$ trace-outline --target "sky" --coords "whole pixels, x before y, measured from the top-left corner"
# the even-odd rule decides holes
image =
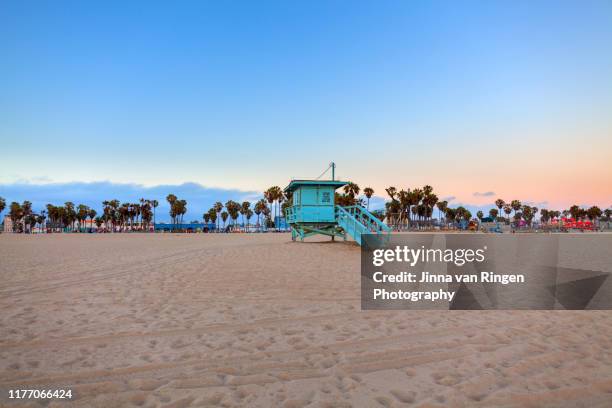
[[[383,198],[385,187],[410,188],[431,184],[440,198],[452,198],[451,205],[488,206],[497,198],[515,199],[561,209],[574,204],[612,206],[612,1],[387,1],[219,2],[205,1],[153,2],[0,1],[0,195],[11,201],[36,196],[42,201],[79,201],[67,195],[73,188],[91,190],[88,201],[99,202],[111,194],[122,201],[146,192],[160,192],[160,200],[173,189],[197,186],[201,194],[215,193],[234,199],[255,194],[272,185],[285,186],[292,177],[316,177],[334,160],[340,178],[373,188]],[[210,204],[203,198],[196,211]]]

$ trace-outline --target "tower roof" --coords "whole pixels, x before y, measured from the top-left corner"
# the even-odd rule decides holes
[[[288,186],[283,190],[286,192],[293,192],[298,188],[304,186],[332,186],[336,189],[345,185],[348,184],[347,182],[334,180],[292,180]]]

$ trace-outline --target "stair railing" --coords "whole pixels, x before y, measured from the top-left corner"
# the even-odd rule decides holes
[[[386,236],[390,233],[391,229],[368,211],[364,208],[360,206],[349,206],[345,207],[339,206],[335,206],[336,217],[339,225],[361,245],[361,234],[370,233],[376,234],[379,238],[384,235]]]

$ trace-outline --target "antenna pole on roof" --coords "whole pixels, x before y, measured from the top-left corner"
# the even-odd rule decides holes
[[[332,181],[335,181],[335,166],[336,166],[334,162],[332,162],[331,161],[330,166],[332,169]]]

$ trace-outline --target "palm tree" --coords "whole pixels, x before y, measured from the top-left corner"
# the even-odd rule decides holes
[[[581,212],[581,208],[577,205],[573,205],[568,209],[570,215],[571,213],[572,218],[577,221],[580,216]]]
[[[110,223],[111,232],[114,232],[117,222],[119,219],[119,209],[120,203],[118,199],[114,199],[109,201],[106,201],[107,205],[104,209],[104,214],[107,224]]]
[[[360,191],[360,187],[355,183],[349,181],[343,188],[344,191],[354,203],[355,197],[357,197]]]
[[[127,227],[129,219],[130,205],[129,203],[122,203],[117,212],[116,211],[116,215],[118,218],[119,225],[122,232],[127,231]]]
[[[96,217],[97,213],[95,209],[89,209],[88,214],[87,214],[90,219],[90,232],[92,231],[94,218]]]
[[[270,209],[272,214],[276,217],[277,213],[280,217],[280,205],[285,198],[282,189],[278,186],[273,186],[264,191],[264,197],[266,201],[270,204]],[[275,202],[277,202],[276,208],[272,207]]]
[[[156,218],[155,211],[157,207],[159,204],[158,200],[154,200],[156,199],[152,200],[150,202],[153,209],[153,223],[155,227],[156,222]]]
[[[495,208],[493,208],[489,210],[489,216],[495,221],[497,220],[498,212],[499,211]]]
[[[436,205],[439,211],[439,216],[440,220],[442,219],[441,214],[445,212],[448,207],[448,201],[444,200],[445,201],[439,201]]]
[[[254,213],[252,209],[251,211],[250,207],[246,212],[247,225],[249,225],[250,220]]]
[[[396,187],[392,186],[389,187],[385,189],[385,190],[391,199],[394,200],[397,191]]]
[[[132,206],[132,211],[133,215],[135,218],[135,223],[139,225],[139,229],[142,225],[142,220],[139,221],[139,217],[141,217],[142,213],[142,207],[141,205],[137,203],[133,203]],[[145,200],[143,199],[142,199],[143,201]]]
[[[438,201],[437,195],[433,193],[433,187],[427,185],[423,187],[424,196],[423,199],[425,218],[429,221],[433,212],[433,208]]]
[[[176,211],[179,218],[179,223],[183,225],[184,219],[185,218],[183,218],[187,211],[187,204],[186,200],[179,200],[175,203],[176,207]]]
[[[596,206],[593,206],[586,210],[586,214],[590,221],[595,222],[602,214],[602,212],[600,208]]]
[[[24,226],[26,227],[24,231],[31,234],[37,222],[37,218],[36,214],[32,213],[29,213],[28,215],[23,218]]]
[[[273,188],[271,187],[266,190],[265,190],[263,194],[266,201],[269,204],[270,212],[272,212],[272,206],[274,202],[275,198]]]
[[[510,204],[510,205],[514,211],[516,216],[516,214],[517,212],[522,209],[522,205],[520,201],[518,200],[512,200]]]
[[[95,219],[95,223],[98,229],[99,230],[102,225],[104,222],[104,221],[102,217],[96,217]]]
[[[446,221],[447,223],[452,222],[454,223],[457,217],[457,209],[455,209],[448,207],[445,212]]]
[[[503,209],[504,213],[507,215],[508,223],[509,225],[510,221],[509,216],[511,214],[512,210],[512,209],[511,205],[507,204],[504,204]]]
[[[265,225],[264,223],[262,226],[262,228],[264,224],[266,227],[267,228],[271,222],[271,213],[270,209],[267,205],[263,208],[262,213],[264,220]]]
[[[411,192],[410,197],[410,203],[409,207],[411,207],[417,209],[413,212],[411,211],[413,214],[418,215],[418,209],[417,207],[420,203],[424,195],[423,190],[416,188]]]
[[[287,198],[284,193],[282,189],[278,186],[276,191],[277,203],[277,215],[280,219],[282,216],[282,212],[283,204],[286,202]]]
[[[59,212],[57,207],[51,204],[47,204],[46,206],[46,210],[51,226],[51,232],[53,232],[55,228],[57,228],[58,221],[59,217]]]
[[[369,206],[370,200],[374,193],[374,190],[370,187],[365,187],[363,191],[363,192],[367,199],[367,208],[369,211]]]
[[[239,212],[242,215],[243,227],[246,228],[246,225],[244,221],[245,216],[250,210],[251,203],[247,201],[244,201],[241,205]]]
[[[174,229],[176,225],[176,218],[178,214],[177,214],[175,205],[177,201],[177,197],[173,194],[169,194],[166,198],[166,199],[170,206],[169,215],[170,215],[172,220],[173,228]]]
[[[408,220],[410,220],[410,215],[409,210],[410,212],[411,194],[410,189],[406,190],[408,191],[402,189],[396,194],[399,205],[399,217],[398,221],[401,225]]]
[[[236,224],[236,221],[239,215],[241,207],[241,205],[236,202],[232,200],[228,200],[225,204],[225,208],[226,208],[229,215],[232,220],[232,228],[235,228]]]
[[[210,219],[210,220],[213,224],[215,231],[217,228],[217,213],[215,209],[216,208],[210,208],[208,212]]]
[[[460,206],[456,208],[455,213],[455,220],[458,221],[465,218],[467,210],[462,206]]]
[[[226,221],[227,221],[229,215],[228,212],[224,211],[221,214],[221,218],[223,222],[223,229],[225,230]]]
[[[24,227],[26,226],[30,226],[29,231],[30,232],[31,232],[32,218],[33,213],[32,208],[32,204],[31,202],[26,200],[22,203],[21,208],[22,206],[22,217],[24,220]],[[34,221],[35,223],[35,218]]]
[[[531,225],[534,214],[531,206],[525,204],[522,208],[522,213],[520,213],[521,217],[523,218],[531,229]]]
[[[466,221],[470,221],[472,217],[472,213],[469,210],[465,209],[464,214],[464,218]]]
[[[24,212],[22,206],[17,202],[12,202],[9,208],[9,216],[12,222],[12,226],[13,232],[20,232],[19,230],[21,227],[21,221],[24,216]]]
[[[203,230],[207,227],[210,221],[210,214],[209,212],[205,212],[203,215],[204,224]]]
[[[484,218],[484,214],[483,212],[479,210],[476,215],[480,222],[482,222],[483,216]]]
[[[503,209],[506,203],[505,202],[503,199],[498,199],[495,201],[495,205],[498,209],[500,214],[502,213],[502,209]]]
[[[533,206],[531,208],[532,218],[535,218],[539,210],[537,207]]]
[[[275,220],[276,222],[276,217],[280,217],[280,208],[281,204],[284,199],[284,197],[282,189],[278,186],[274,186],[273,188],[272,186],[273,194],[273,195],[276,201],[276,207]]]
[[[218,219],[220,218],[220,214],[223,209],[223,204],[220,202],[216,202],[213,207],[216,213],[217,213],[217,217],[214,217]],[[217,231],[219,226],[220,225],[217,225]],[[220,221],[221,220],[218,220],[218,224]]]
[[[541,209],[540,212],[540,219],[542,223],[546,224],[547,222],[550,218],[549,210],[545,209]]]
[[[67,226],[70,225],[70,230],[72,231],[74,227],[74,223],[76,219],[76,212],[74,209],[74,204],[71,202],[66,202],[64,205],[64,214],[65,220],[64,224]]]
[[[150,210],[152,209],[153,200],[146,199],[142,202],[140,210],[141,212],[141,226],[144,231],[150,232],[150,228],[151,220],[154,219],[154,212]],[[153,225],[153,230],[156,227]]]
[[[236,204],[236,205],[231,207],[231,209],[228,209],[229,213],[230,213],[230,217],[232,220],[233,229],[235,229],[236,228],[237,220],[239,216],[240,210],[240,206]]]
[[[257,201],[254,207],[254,211],[257,216],[257,224],[261,229],[260,218],[260,214],[265,211],[263,210],[268,207],[266,207],[266,203],[265,199],[259,199],[261,200]]]
[[[41,233],[43,232],[43,228],[46,232],[45,224],[44,226],[47,216],[47,214],[45,210],[42,210],[40,214],[37,218],[37,221],[40,225]]]
[[[87,218],[88,216],[89,207],[83,204],[79,204],[77,208],[77,214],[78,228],[80,233],[82,229],[82,226]]]

